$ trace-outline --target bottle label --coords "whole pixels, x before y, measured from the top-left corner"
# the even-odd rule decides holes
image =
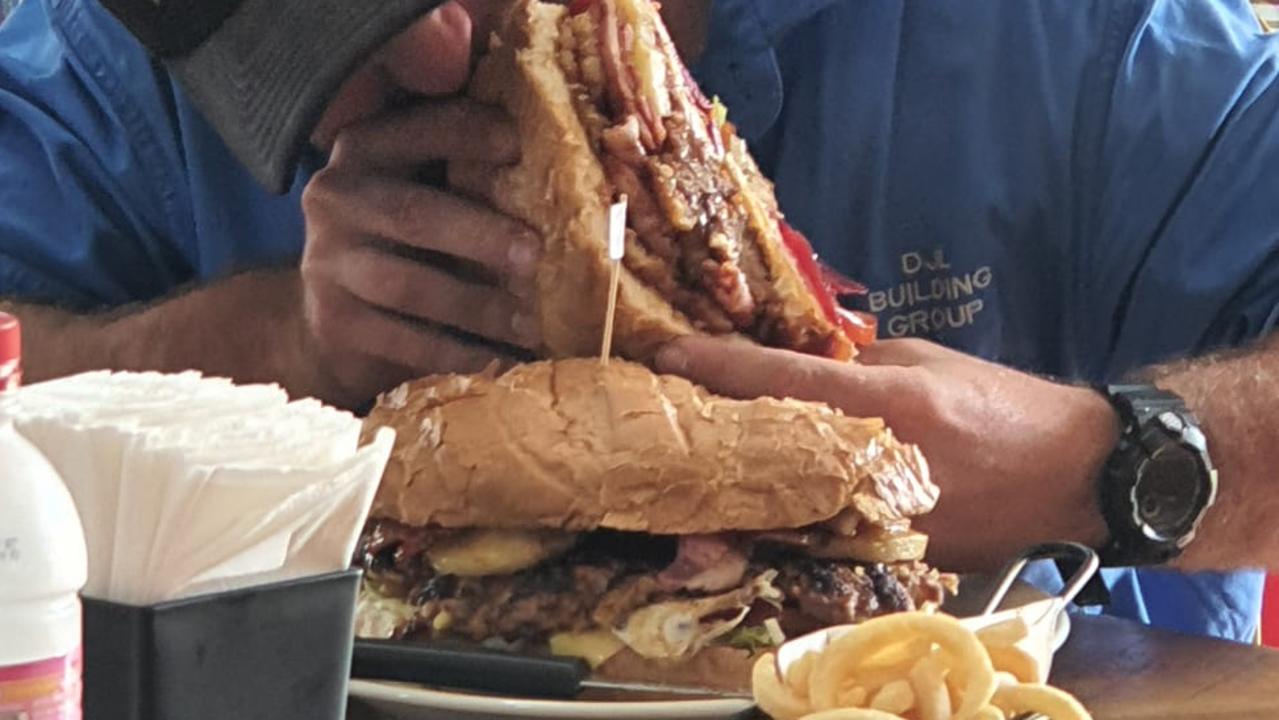
[[[14,666],[0,667],[0,720],[81,720],[82,674],[81,650],[77,647],[73,652],[65,656]]]
[[[5,392],[18,389],[22,382],[22,368],[18,360],[16,359],[6,362],[0,362],[0,392]],[[6,718],[0,717],[0,720],[7,720]]]

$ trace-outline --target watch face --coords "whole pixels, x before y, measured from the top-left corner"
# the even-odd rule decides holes
[[[1163,541],[1174,540],[1192,531],[1204,502],[1202,477],[1204,470],[1197,456],[1180,446],[1171,445],[1162,447],[1142,464],[1138,472],[1138,480],[1133,489],[1134,511],[1145,532],[1152,540]]]

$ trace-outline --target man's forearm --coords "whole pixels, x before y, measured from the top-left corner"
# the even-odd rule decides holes
[[[312,363],[307,362],[305,324],[301,316],[301,292],[297,271],[250,272],[152,304],[99,314],[79,315],[56,309],[17,302],[0,303],[0,309],[18,315],[24,327],[24,370],[28,383],[95,369],[176,372],[192,369],[245,382],[279,382],[295,395],[319,395],[321,384]]]
[[[1210,454],[1219,470],[1220,485],[1217,503],[1209,513],[1197,539],[1177,564],[1184,570],[1208,570],[1244,567],[1265,567],[1279,570],[1279,533],[1275,532],[1279,519],[1279,451],[1279,339],[1272,339],[1249,351],[1160,367],[1153,371],[1156,383],[1182,396],[1201,421],[1209,441]]]

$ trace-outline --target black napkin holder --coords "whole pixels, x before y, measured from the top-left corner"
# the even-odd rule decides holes
[[[354,610],[361,572],[350,570],[147,606],[133,606],[83,598],[83,718],[90,720],[339,720],[345,715],[354,633]]]

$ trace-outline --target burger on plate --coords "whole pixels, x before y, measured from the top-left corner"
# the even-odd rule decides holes
[[[923,563],[927,538],[910,528],[910,518],[933,509],[938,492],[916,447],[899,442],[879,420],[850,418],[822,404],[765,398],[746,401],[719,397],[680,378],[658,375],[637,363],[573,359],[525,364],[506,372],[421,379],[382,396],[366,422],[367,433],[387,426],[397,430],[396,444],[356,556],[366,573],[357,631],[363,637],[464,641],[484,645],[583,657],[605,678],[746,688],[751,657],[791,636],[820,627],[938,605],[955,581]]]

